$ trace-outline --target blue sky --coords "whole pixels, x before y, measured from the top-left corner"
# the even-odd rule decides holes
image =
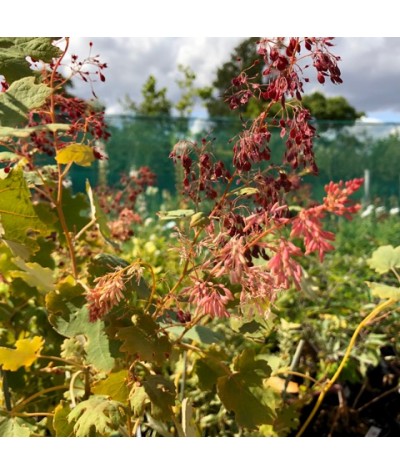
[[[97,95],[106,106],[109,113],[117,113],[121,111],[119,100],[128,94],[135,100],[139,100],[141,87],[150,73],[156,77],[160,87],[167,87],[169,97],[172,101],[177,100],[179,92],[175,82],[178,75],[177,64],[189,65],[197,75],[197,85],[202,86],[210,84],[215,76],[215,72],[219,65],[228,59],[232,50],[243,38],[239,37],[71,37],[71,51],[83,56],[87,54],[89,40],[94,42],[93,51],[99,54],[108,65],[106,72],[107,82],[94,85]],[[339,86],[328,83],[322,87],[314,81],[309,84],[307,92],[320,90],[329,96],[342,95],[358,110],[365,112],[368,118],[392,122],[400,122],[400,38],[372,37],[339,37],[334,40],[336,47],[332,50],[343,59],[339,64],[342,71],[343,84]],[[88,98],[91,94],[86,85],[77,83],[75,93]],[[197,106],[195,115],[204,116],[205,112]]]

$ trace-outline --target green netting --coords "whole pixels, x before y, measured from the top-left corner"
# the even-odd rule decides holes
[[[229,164],[232,158],[233,139],[243,128],[241,120],[223,119],[188,119],[164,117],[142,117],[108,116],[111,138],[105,147],[110,158],[105,170],[96,169],[86,170],[76,167],[73,173],[74,190],[83,190],[85,178],[89,173],[91,184],[96,185],[103,175],[110,184],[117,184],[121,174],[145,165],[150,167],[157,175],[159,189],[174,193],[176,189],[176,173],[172,161],[168,157],[175,143],[183,139],[199,141],[203,137],[213,140],[214,153],[217,158]],[[371,201],[378,199],[384,202],[398,203],[400,196],[400,128],[398,124],[373,123],[315,122],[319,137],[315,143],[315,153],[319,171],[319,176],[307,176],[303,178],[304,182],[312,184],[313,196],[317,199],[323,195],[323,186],[331,180],[338,181],[364,176],[365,170],[369,170],[370,182],[368,193]],[[284,148],[284,144],[278,132],[271,139],[272,160],[278,163],[281,159]]]

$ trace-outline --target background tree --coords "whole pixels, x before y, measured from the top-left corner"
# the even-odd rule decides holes
[[[259,56],[256,50],[256,42],[261,38],[257,37],[251,37],[243,40],[233,51],[230,56],[229,60],[219,67],[216,72],[216,77],[212,84],[213,92],[206,101],[206,105],[209,115],[213,117],[229,116],[236,115],[223,100],[226,92],[232,85],[232,79],[240,74],[243,68],[248,68],[246,73],[250,76],[260,76],[261,82],[261,68],[259,64]],[[247,104],[241,108],[241,112],[247,112]]]
[[[170,115],[172,103],[166,98],[167,88],[164,88],[157,90],[157,83],[156,78],[152,75],[150,75],[142,87],[141,94],[142,92],[142,101],[138,104],[131,99],[129,95],[126,95],[124,99],[121,103],[125,112],[134,112],[138,115],[142,115],[152,117],[157,116]]]

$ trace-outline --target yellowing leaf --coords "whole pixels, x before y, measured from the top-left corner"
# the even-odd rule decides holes
[[[106,379],[95,384],[95,385],[92,389],[92,393],[96,395],[102,395],[107,396],[114,400],[125,404],[129,396],[129,390],[127,384],[128,372],[125,370],[123,370],[118,372],[109,374]]]
[[[17,371],[20,367],[24,366],[27,368],[33,364],[37,359],[44,344],[43,338],[36,336],[31,339],[21,339],[16,342],[15,349],[0,347],[0,363],[4,370]]]
[[[57,154],[55,159],[58,163],[63,164],[68,164],[72,162],[81,166],[88,167],[95,159],[94,153],[92,148],[86,145],[74,143],[60,150]]]
[[[36,263],[25,263],[20,257],[14,258],[14,262],[22,271],[13,271],[12,274],[13,277],[20,277],[30,286],[38,289],[38,291],[44,294],[53,290],[54,288],[54,281],[53,272],[50,268],[45,268]]]
[[[374,296],[378,297],[382,299],[387,299],[391,298],[392,299],[399,300],[400,298],[400,288],[378,283],[371,282],[367,282],[367,285],[370,287],[372,296]]]

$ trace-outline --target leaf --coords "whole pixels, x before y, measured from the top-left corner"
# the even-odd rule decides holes
[[[14,264],[16,264],[22,271],[12,271],[10,274],[14,277],[19,277],[25,281],[29,286],[36,288],[40,292],[46,294],[54,289],[54,279],[53,272],[50,268],[45,268],[36,263],[26,263],[19,257],[13,259]]]
[[[82,193],[72,194],[72,190],[63,188],[63,201],[62,205],[64,214],[68,229],[76,233],[86,225],[90,220],[89,216],[90,212],[89,204],[86,196]],[[63,230],[60,223],[58,221],[57,228],[61,236],[64,236]]]
[[[118,339],[123,341],[120,350],[129,354],[129,355],[136,356],[145,361],[154,361],[161,365],[172,350],[170,340],[164,335],[160,336],[157,332],[159,327],[150,316],[136,315],[132,319],[132,326],[119,329],[116,335]]]
[[[184,398],[182,402],[182,426],[183,432],[186,437],[196,437],[199,435],[194,425],[192,420],[193,416],[193,408],[191,403],[188,398]]]
[[[95,159],[92,147],[82,144],[74,143],[61,149],[57,154],[55,158],[59,164],[67,164],[74,163],[81,166],[85,167],[89,167]]]
[[[396,287],[389,286],[384,284],[369,282],[367,282],[367,284],[371,290],[371,295],[377,297],[381,299],[392,299],[399,300],[400,298],[400,288]]]
[[[169,420],[173,417],[173,412],[172,408],[175,404],[175,399],[176,389],[174,384],[160,375],[148,375],[142,384],[151,403],[151,413],[154,418],[164,421]]]
[[[254,350],[250,349],[246,349],[234,359],[234,369],[240,372],[242,376],[246,378],[252,385],[261,385],[264,379],[270,376],[272,371],[268,364],[265,360],[261,359],[255,359],[255,354]]]
[[[53,427],[55,431],[57,437],[69,437],[73,436],[73,432],[74,424],[68,421],[68,416],[71,411],[71,409],[66,401],[61,401],[56,407],[54,411],[53,423]]]
[[[15,344],[15,349],[0,347],[0,365],[2,365],[3,370],[16,371],[23,366],[26,368],[30,367],[37,359],[44,344],[43,338],[36,336],[31,339],[18,339]]]
[[[262,360],[256,360],[253,350],[245,350],[235,359],[234,366],[237,371],[228,375],[220,377],[217,382],[217,393],[226,409],[235,413],[235,418],[238,424],[249,429],[253,429],[262,424],[271,424],[274,419],[274,413],[270,406],[270,399],[268,390],[263,387],[262,383],[263,379],[269,376],[271,371],[267,363]]]
[[[221,343],[224,339],[223,334],[214,331],[207,327],[199,325],[197,325],[192,328],[184,335],[183,340],[190,340],[195,341],[199,343],[210,344],[216,344]],[[179,338],[181,334],[186,330],[180,326],[166,328],[166,331]]]
[[[4,152],[0,152],[0,162],[5,161],[3,162],[9,161],[13,161],[18,160],[22,158],[21,155],[16,154],[16,153],[6,151]]]
[[[14,81],[23,77],[35,74],[31,69],[26,57],[29,56],[36,60],[41,60],[45,62],[50,62],[52,58],[58,57],[61,53],[60,49],[51,43],[57,38],[45,37],[0,37],[0,75],[4,75],[9,85]]]
[[[117,430],[124,420],[124,413],[122,403],[110,400],[102,396],[91,396],[89,399],[81,402],[71,411],[67,417],[67,421],[70,423],[74,422],[73,430],[77,437],[88,437],[96,435],[105,436],[109,436],[113,431]]]
[[[377,249],[373,253],[371,258],[367,260],[368,266],[380,274],[386,273],[393,268],[400,267],[400,246],[395,248],[390,245],[382,246]]]
[[[0,139],[19,138],[28,138],[32,133],[36,133],[45,131],[52,132],[65,132],[69,130],[71,126],[68,124],[47,124],[45,125],[41,125],[30,127],[19,128],[9,127],[0,126]]]
[[[115,248],[119,248],[118,244],[112,241],[111,231],[107,224],[108,222],[107,218],[100,205],[97,196],[95,196],[88,180],[86,182],[86,191],[88,195],[90,204],[91,212],[91,219],[96,221],[99,230],[104,239],[109,243]]]
[[[89,274],[94,278],[100,277],[108,273],[113,272],[119,268],[124,268],[128,266],[129,262],[117,256],[110,254],[102,253],[98,254],[92,258],[89,264],[88,269]]]
[[[39,248],[32,236],[33,232],[43,234],[46,232],[46,226],[39,218],[32,204],[30,197],[30,192],[24,179],[22,170],[12,170],[5,179],[0,179],[0,236],[6,243],[9,247],[18,246],[25,248],[28,255]]]
[[[164,211],[160,211],[156,214],[158,215],[160,220],[172,220],[184,218],[188,218],[195,214],[195,211],[190,209],[177,209],[179,210]]]
[[[244,187],[246,188],[242,188],[239,190],[234,192],[235,194],[239,196],[248,195],[252,195],[257,193],[260,191],[256,188],[252,187]]]
[[[28,114],[31,110],[41,107],[46,101],[52,92],[52,89],[45,85],[41,84],[35,84],[35,77],[25,77],[12,83],[8,90],[0,94],[0,125],[8,127],[13,127],[22,125],[26,122]]]
[[[138,385],[134,385],[129,396],[129,398],[134,417],[139,417],[143,415],[145,408],[146,404],[148,401],[148,397],[144,387]]]
[[[67,276],[58,283],[53,291],[47,294],[45,299],[47,310],[51,313],[56,313],[60,314],[66,318],[70,316],[71,312],[76,310],[76,308],[80,308],[85,302],[85,290],[81,284],[77,283],[73,276]]]
[[[128,371],[123,370],[118,372],[109,374],[106,379],[99,382],[94,385],[92,389],[92,393],[96,395],[102,395],[107,396],[112,399],[120,402],[125,404],[127,402],[129,395],[129,390],[127,386],[128,376]]]
[[[14,417],[9,418],[0,418],[0,437],[29,437],[32,431],[28,428],[23,419]]]
[[[83,335],[86,341],[84,348],[86,352],[86,357],[87,363],[91,364],[95,368],[100,371],[111,371],[114,366],[114,358],[111,357],[109,346],[109,340],[104,331],[104,322],[100,320],[91,323],[89,319],[87,307],[83,308],[72,312],[69,317],[66,317],[54,314],[49,317],[50,322],[56,331],[65,337],[72,338],[79,335]]]
[[[208,352],[207,356],[196,360],[194,370],[198,378],[200,390],[213,390],[219,377],[230,374],[229,368],[222,362],[226,355],[212,347]]]

